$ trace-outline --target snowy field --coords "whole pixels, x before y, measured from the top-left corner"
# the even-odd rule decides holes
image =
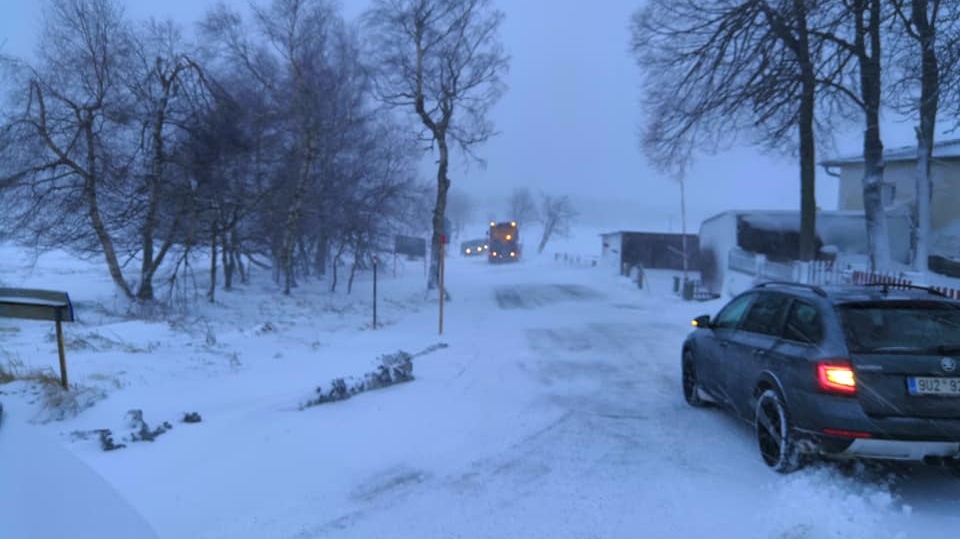
[[[960,479],[935,469],[820,465],[783,477],[767,470],[758,456],[751,429],[718,411],[689,409],[681,398],[678,349],[694,315],[717,312],[720,302],[684,302],[672,293],[673,272],[650,272],[642,290],[607,266],[587,263],[600,251],[599,231],[585,230],[513,265],[490,266],[483,260],[449,255],[445,280],[453,298],[444,305],[443,332],[439,333],[437,295],[425,295],[423,262],[388,260],[378,274],[377,327],[373,327],[372,275],[360,274],[351,294],[329,294],[327,281],[304,280],[289,298],[278,293],[267,271],[254,272],[251,282],[209,304],[187,288],[178,309],[149,322],[127,318],[102,269],[55,253],[32,261],[29,254],[6,245],[0,253],[0,285],[69,291],[79,321],[64,325],[71,390],[66,398],[55,388],[57,353],[52,323],[0,318],[0,366],[22,379],[0,384],[6,422],[0,429],[0,514],[23,500],[29,484],[45,470],[65,489],[100,477],[164,539],[458,538],[876,538],[949,537],[960,528]],[[380,357],[401,351],[412,355],[414,380],[359,393],[345,400],[304,407],[337,377],[353,384],[378,367]],[[0,518],[2,539],[36,538],[40,521],[91,518],[47,503],[17,509],[19,528]],[[41,437],[90,466],[90,476],[58,474],[46,453],[18,451],[18,434]],[[107,510],[100,516],[114,533],[94,534],[91,527],[73,526],[69,537],[129,537],[127,525]],[[155,441],[137,441],[129,411],[139,410]],[[97,431],[108,428],[119,449],[104,452]],[[580,263],[563,262],[560,252],[580,257]],[[195,412],[200,422],[182,421]]]

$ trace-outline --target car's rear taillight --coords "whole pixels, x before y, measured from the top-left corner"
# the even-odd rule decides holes
[[[824,428],[822,431],[823,433],[828,435],[841,437],[848,438],[872,438],[872,434],[868,432],[857,431],[853,431],[841,429]]]
[[[852,368],[849,363],[843,362],[831,361],[817,363],[817,380],[820,389],[827,392],[846,395],[852,395],[856,393],[856,379]]]

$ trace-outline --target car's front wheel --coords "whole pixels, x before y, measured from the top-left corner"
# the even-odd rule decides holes
[[[682,357],[682,384],[684,399],[690,406],[697,407],[704,407],[708,404],[700,395],[700,383],[693,354],[690,350],[684,350]]]
[[[779,473],[789,473],[799,469],[802,465],[801,454],[794,439],[791,427],[790,417],[781,397],[775,390],[767,389],[762,392],[757,401],[755,420],[755,427],[759,449],[764,463],[773,470]]]

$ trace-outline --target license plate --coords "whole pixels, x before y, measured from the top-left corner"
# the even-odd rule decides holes
[[[909,394],[914,395],[956,396],[960,398],[960,378],[930,377],[908,377],[907,380]]]

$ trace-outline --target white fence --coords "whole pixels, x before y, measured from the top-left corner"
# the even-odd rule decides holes
[[[851,264],[839,264],[829,260],[778,262],[768,261],[764,255],[751,253],[738,249],[729,252],[728,269],[752,276],[755,281],[768,281],[773,280],[794,282],[815,285],[846,284],[860,284],[870,282],[911,283],[920,277],[910,272],[870,273],[864,267],[857,267]]]

